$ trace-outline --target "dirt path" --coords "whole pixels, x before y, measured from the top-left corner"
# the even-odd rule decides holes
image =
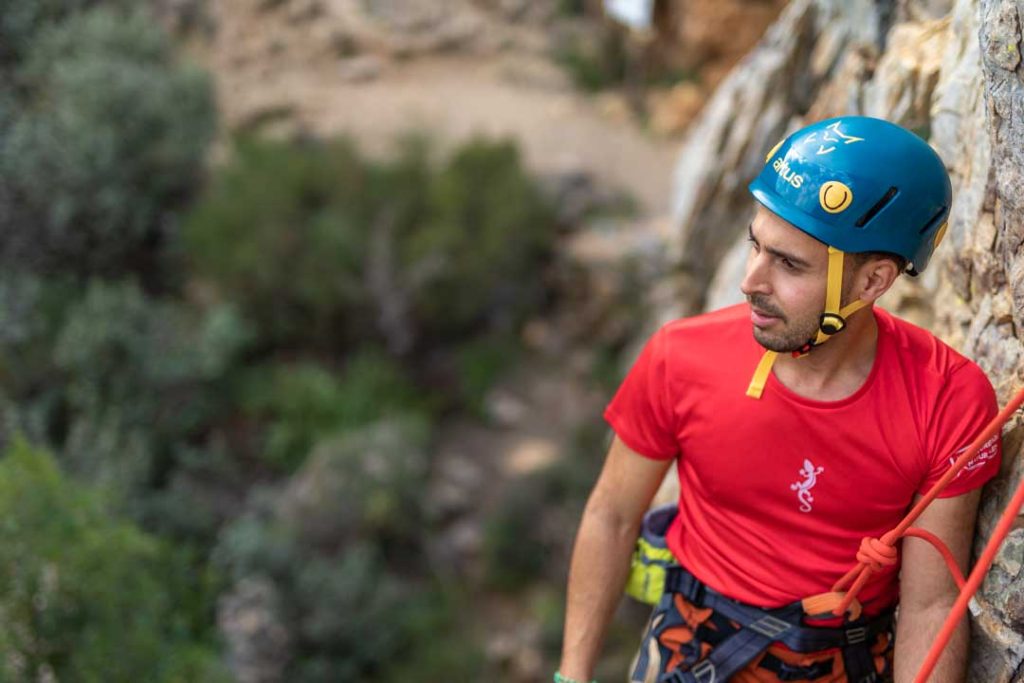
[[[401,131],[426,130],[443,146],[458,144],[477,134],[518,140],[527,164],[537,172],[584,172],[610,187],[624,190],[637,200],[645,216],[660,216],[668,213],[671,175],[678,143],[648,133],[627,115],[619,98],[586,96],[573,89],[562,69],[545,58],[529,54],[423,56],[407,62],[368,62],[366,80],[354,82],[336,60],[295,64],[294,60],[246,60],[226,45],[231,36],[225,36],[200,58],[214,69],[219,105],[228,128],[271,122],[326,135],[349,134],[369,153],[386,151]]]
[[[411,64],[382,81],[310,93],[310,119],[333,131],[345,131],[373,145],[390,138],[395,131],[412,128],[432,131],[447,141],[460,141],[479,134],[496,137],[511,137],[519,142],[528,165],[541,172],[583,171],[614,187],[623,188],[640,201],[649,214],[660,215],[668,210],[671,170],[675,160],[675,144],[649,136],[630,121],[616,120],[600,112],[595,100],[570,91],[548,87],[558,80],[548,75],[535,73],[540,83],[515,83],[516,71],[501,63],[473,67],[460,58]]]

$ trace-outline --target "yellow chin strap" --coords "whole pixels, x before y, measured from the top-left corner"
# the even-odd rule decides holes
[[[844,252],[829,245],[828,250],[828,266],[825,308],[822,314],[817,334],[814,340],[809,342],[804,350],[793,353],[795,357],[801,357],[807,354],[811,348],[824,343],[833,335],[841,331],[846,326],[846,318],[854,312],[869,304],[865,301],[858,299],[840,308],[843,276],[843,268]],[[760,398],[778,353],[767,349],[759,362],[746,392],[747,396],[756,399]]]

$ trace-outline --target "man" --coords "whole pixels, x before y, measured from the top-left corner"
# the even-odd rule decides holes
[[[980,369],[927,332],[872,306],[902,272],[922,273],[944,232],[951,199],[950,182],[940,158],[917,136],[891,123],[861,116],[816,122],[775,146],[750,189],[759,206],[749,230],[751,247],[742,288],[748,303],[665,325],[648,343],[605,413],[616,434],[582,519],[571,563],[562,662],[555,681],[590,681],[601,641],[627,576],[641,519],[671,463],[677,465],[680,486],[678,513],[665,534],[676,567],[654,612],[631,676],[633,681],[884,681],[910,683],[958,593],[939,555],[925,543],[910,540],[893,549],[870,543],[894,527],[996,413],[994,391]],[[915,524],[944,540],[963,570],[968,560],[981,485],[998,470],[1001,449],[997,438],[989,442]],[[856,561],[862,541],[876,548],[875,572],[858,596],[863,613],[823,621],[799,601],[826,592]],[[962,682],[969,634],[963,623],[930,681]],[[889,632],[897,599],[900,606],[894,642]]]

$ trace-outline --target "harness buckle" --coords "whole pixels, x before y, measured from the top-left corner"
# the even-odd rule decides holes
[[[787,631],[792,628],[792,624],[777,618],[770,615],[767,615],[750,624],[747,628],[755,631],[774,640]]]
[[[694,677],[698,683],[716,683],[717,675],[715,665],[706,658],[696,664],[690,669],[690,673],[694,675]]]
[[[866,627],[861,626],[845,630],[846,643],[849,645],[859,644],[865,642],[867,639],[868,632]]]
[[[680,594],[688,601],[699,607],[705,607],[706,590],[703,583],[693,575],[678,566],[672,566],[666,572],[666,590]]]
[[[699,607],[703,607],[705,603],[706,591],[704,583],[694,579],[693,583],[690,588],[688,600]]]

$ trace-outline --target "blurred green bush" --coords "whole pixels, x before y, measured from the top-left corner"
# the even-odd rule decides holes
[[[293,344],[336,348],[360,329],[372,325],[364,309],[360,269],[368,246],[360,195],[370,194],[368,172],[347,142],[293,144],[241,139],[229,164],[215,174],[209,190],[192,212],[185,225],[187,254],[199,275],[214,283],[224,297],[239,303],[259,327],[260,337],[267,345]]]
[[[459,384],[459,398],[461,405],[481,419],[486,419],[487,415],[485,400],[489,389],[523,357],[523,352],[516,338],[509,335],[490,335],[468,340],[455,349],[455,354]]]
[[[230,306],[222,305],[206,310],[177,301],[151,299],[130,281],[91,281],[80,291],[62,280],[10,275],[0,278],[0,311],[11,325],[0,339],[0,355],[5,373],[0,411],[9,434],[17,430],[59,449],[61,460],[75,475],[108,488],[124,499],[136,498],[158,483],[175,464],[181,448],[201,443],[206,430],[227,408],[219,383],[249,339],[247,326]]]
[[[626,44],[626,34],[618,27],[611,24],[606,24],[599,27],[593,35],[576,35],[561,43],[554,51],[554,58],[567,72],[577,87],[587,92],[596,92],[606,89],[622,86],[625,82],[629,66]]]
[[[164,543],[109,514],[97,492],[68,481],[59,472],[52,457],[17,440],[0,461],[0,568],[5,578],[0,584],[0,609],[4,621],[0,634],[0,670],[3,680],[70,680],[87,682],[150,681],[182,683],[186,681],[226,681],[209,629],[209,591],[203,579],[188,575],[185,559]]]
[[[201,71],[177,64],[168,37],[143,9],[119,10],[116,4],[75,11],[99,3],[79,2],[26,2],[0,11],[0,66],[8,95],[0,108],[8,110],[0,123],[0,222],[0,264],[46,272],[112,276],[133,272],[148,282],[159,282],[165,252],[176,239],[174,211],[181,207],[199,180],[207,145],[214,131],[214,109],[208,79]]]
[[[69,417],[63,451],[71,470],[92,480],[130,492],[157,482],[174,463],[174,448],[201,434],[223,408],[216,385],[248,339],[245,324],[228,305],[205,311],[176,302],[149,299],[131,282],[107,283],[92,281],[80,302],[69,310],[54,347],[54,361],[65,379],[65,410]]]
[[[565,540],[572,537],[582,513],[588,495],[599,472],[607,446],[607,430],[596,417],[576,431],[569,453],[544,468],[511,481],[484,522],[483,555],[485,578],[488,585],[503,592],[516,592],[543,580],[558,584],[568,573],[568,547]]]
[[[517,146],[510,142],[475,141],[456,151],[432,184],[430,215],[408,233],[406,263],[415,263],[435,258],[441,265],[435,277],[427,278],[416,290],[416,308],[426,325],[442,333],[462,334],[484,322],[488,328],[508,332],[545,302],[543,270],[555,239],[554,214],[522,167]]]
[[[481,329],[514,330],[516,325],[545,302],[543,271],[555,236],[553,213],[533,181],[525,174],[514,144],[479,141],[466,145],[438,166],[432,163],[426,142],[415,138],[406,141],[396,159],[380,162],[365,161],[346,141],[292,143],[240,140],[230,163],[216,175],[208,193],[186,222],[186,248],[199,276],[214,284],[223,297],[238,302],[260,328],[262,338],[274,345],[338,352],[343,347],[374,340],[398,355],[462,337]]]
[[[477,661],[472,644],[458,637],[455,599],[433,577],[424,550],[424,483],[428,465],[428,426],[417,418],[395,418],[319,442],[304,465],[282,489],[265,491],[254,499],[249,512],[224,531],[215,557],[237,584],[249,576],[268,576],[281,596],[281,618],[292,637],[292,655],[285,679],[300,682],[347,680],[468,680]]]
[[[109,7],[130,7],[128,0],[35,0],[31,2],[6,3],[0,13],[0,75],[10,77],[9,70],[21,62],[26,51],[31,47],[34,37],[40,31],[59,23],[68,17],[102,3]]]
[[[262,457],[278,470],[292,471],[304,460],[314,443],[328,437],[381,419],[409,413],[427,414],[429,403],[396,362],[380,350],[364,349],[348,359],[342,372],[334,373],[324,365],[311,362],[279,363],[254,367],[245,372],[239,383],[237,403],[249,414],[267,424]]]

